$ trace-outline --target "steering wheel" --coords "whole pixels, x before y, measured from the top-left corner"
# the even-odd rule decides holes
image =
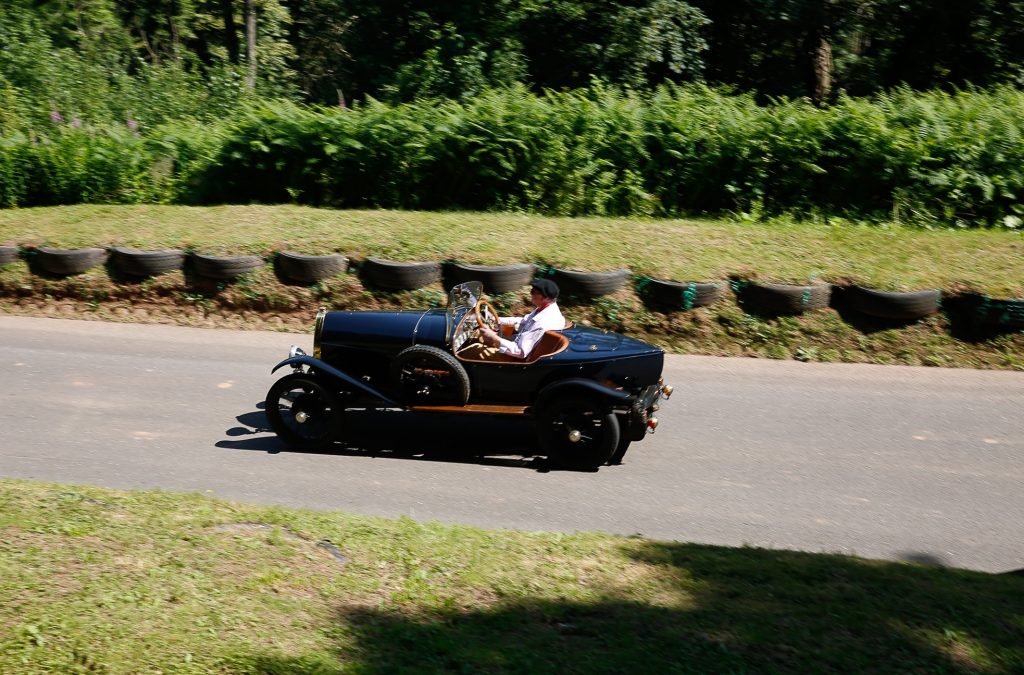
[[[501,333],[501,328],[498,314],[492,305],[486,301],[481,299],[477,303],[474,309],[476,319],[479,326],[485,326],[496,332],[500,337]]]

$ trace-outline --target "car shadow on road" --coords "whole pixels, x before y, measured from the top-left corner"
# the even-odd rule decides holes
[[[272,432],[260,402],[256,410],[235,417],[241,425],[226,430],[224,435],[238,440],[222,440],[215,443],[215,447],[272,453],[289,452],[471,464],[529,469],[539,472],[588,470],[560,466],[539,455],[532,423],[524,419],[500,416],[474,415],[421,414],[395,410],[346,411],[344,437],[327,450],[296,450],[286,447]]]

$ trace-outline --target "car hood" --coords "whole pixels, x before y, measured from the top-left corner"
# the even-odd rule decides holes
[[[331,311],[326,314],[320,337],[324,345],[380,345],[443,344],[446,332],[446,318],[444,310],[433,309],[429,310],[395,311]]]

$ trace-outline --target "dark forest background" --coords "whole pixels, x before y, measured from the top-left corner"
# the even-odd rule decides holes
[[[487,89],[521,83],[536,91],[586,87],[597,81],[641,90],[666,82],[702,82],[755,92],[762,102],[778,97],[806,97],[824,105],[841,93],[868,95],[905,85],[915,89],[980,87],[1024,81],[1024,1],[1014,0],[678,0],[420,0],[5,0],[0,11],[0,89],[7,109],[19,107],[96,118],[131,116],[149,124],[187,114],[219,114],[245,96],[282,97],[304,103],[349,105],[370,97],[393,103],[427,97],[466,99]]]

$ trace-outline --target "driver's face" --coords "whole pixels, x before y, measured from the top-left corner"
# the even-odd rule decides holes
[[[536,308],[542,308],[547,300],[543,294],[536,289],[531,289],[530,297],[530,301],[532,305]]]

